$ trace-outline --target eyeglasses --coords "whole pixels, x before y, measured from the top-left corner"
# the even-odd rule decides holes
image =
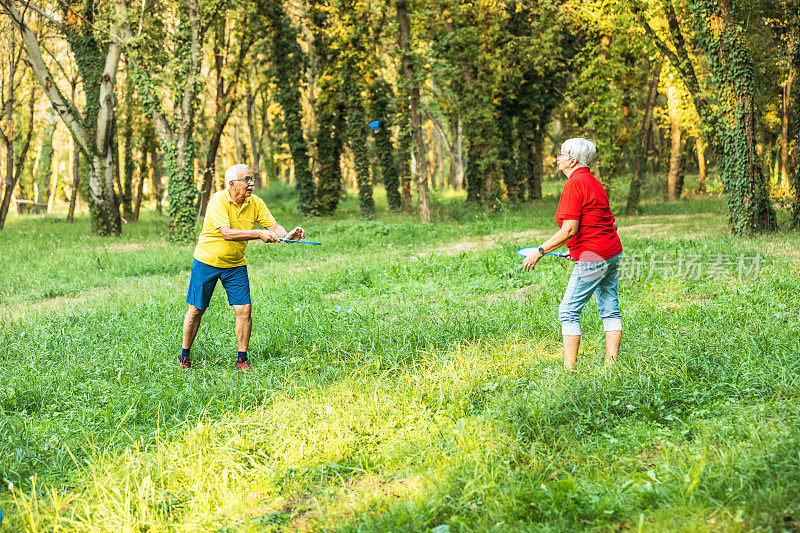
[[[256,179],[252,176],[246,176],[246,177],[238,179],[230,180],[231,181],[243,181],[247,183],[248,184],[254,184]]]

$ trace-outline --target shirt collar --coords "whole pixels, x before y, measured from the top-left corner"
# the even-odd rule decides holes
[[[228,189],[226,189],[228,188],[224,189],[224,193],[229,203],[234,203],[232,204],[236,205],[232,198]],[[251,198],[252,197],[245,197],[245,198],[241,205],[237,207],[241,208],[245,207],[245,206]]]
[[[574,170],[569,179],[571,179],[578,176],[579,175],[586,174],[590,174],[591,176],[591,170],[587,167],[579,167]]]

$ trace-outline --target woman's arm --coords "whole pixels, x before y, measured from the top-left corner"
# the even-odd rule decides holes
[[[561,229],[541,245],[545,253],[550,252],[559,248],[568,242],[573,236],[577,234],[579,227],[579,221],[567,219],[563,220]]]
[[[569,241],[573,236],[577,234],[579,227],[579,221],[570,219],[563,220],[561,229],[541,245],[545,253],[558,249]],[[538,251],[535,251],[524,259],[522,267],[526,271],[533,269],[542,256]]]

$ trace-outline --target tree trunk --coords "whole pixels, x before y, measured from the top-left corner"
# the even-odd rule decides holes
[[[379,79],[370,86],[370,94],[373,106],[373,116],[380,119],[380,126],[378,132],[373,135],[381,170],[382,178],[387,197],[387,204],[392,211],[399,211],[402,207],[402,201],[399,189],[399,179],[395,162],[394,150],[391,140],[391,125],[388,119],[388,95],[392,90],[385,81]]]
[[[59,182],[59,177],[60,173],[57,171],[53,172],[51,168],[51,178],[49,186],[48,202],[47,207],[47,213],[50,214],[52,213],[56,199]],[[56,163],[56,168],[58,168],[58,163]]]
[[[706,144],[702,139],[698,137],[695,144],[698,162],[699,182],[698,192],[705,193],[706,191],[707,165],[705,157],[706,148]]]
[[[416,164],[416,172],[420,221],[425,224],[431,222],[431,211],[428,193],[428,176],[425,156],[426,152],[422,134],[420,112],[420,92],[411,55],[410,38],[410,24],[408,16],[406,0],[396,0],[395,4],[399,28],[399,42],[402,56],[401,60],[404,76],[408,87],[409,97],[409,112]]]
[[[781,129],[781,179],[780,186],[781,194],[785,197],[790,197],[792,186],[790,177],[791,173],[789,168],[790,162],[790,149],[789,120],[791,104],[791,98],[793,81],[795,74],[794,68],[790,66],[787,78],[783,85],[783,99]]]
[[[455,135],[456,143],[456,174],[455,178],[456,182],[456,190],[463,190],[464,186],[464,156],[461,118],[459,117],[457,120]]]
[[[525,181],[521,178],[525,175],[520,173],[517,167],[516,163],[518,159],[515,153],[515,145],[517,140],[518,134],[510,134],[500,136],[498,155],[500,161],[502,178],[505,186],[509,202],[516,202],[524,200],[525,192]],[[513,102],[505,100],[498,108],[499,119],[510,131],[517,132],[516,126],[520,126],[515,116],[518,111]],[[521,127],[528,127],[527,124]]]
[[[280,3],[271,3],[266,12],[273,26],[272,33],[272,50],[276,87],[276,98],[283,111],[283,123],[292,157],[293,168],[298,194],[298,208],[302,213],[311,214],[314,209],[315,184],[311,172],[307,142],[304,136],[302,121],[302,110],[300,86],[302,82],[303,66],[303,52],[297,40],[297,33]]]
[[[407,99],[402,99],[402,110],[400,114],[402,120],[399,129],[398,135],[397,166],[401,189],[402,211],[406,213],[412,213],[411,176],[411,163],[412,137],[408,112],[408,104]]]
[[[125,219],[135,220],[132,203],[133,201],[133,176],[134,172],[133,147],[133,85],[129,75],[126,79],[124,100],[126,109],[126,119],[122,130],[123,154],[124,161],[123,166],[121,190],[121,201]]]
[[[16,50],[16,44],[15,37],[13,34],[10,39],[9,62],[9,93],[5,103],[5,133],[3,139],[6,151],[6,165],[5,188],[4,194],[0,206],[0,230],[3,229],[13,193],[16,183],[14,172],[14,137],[13,118],[14,96],[14,81],[17,63],[15,60]],[[31,94],[31,102],[34,100]]]
[[[350,99],[346,120],[348,144],[353,154],[353,160],[358,191],[359,203],[362,219],[374,219],[375,211],[372,183],[369,173],[369,161],[366,144],[367,140],[365,136],[368,129],[360,97],[360,92],[353,80],[347,79],[343,85],[343,93]]]
[[[331,91],[325,91],[320,93],[317,103],[317,119],[318,127],[316,138],[317,163],[319,172],[319,180],[315,202],[315,212],[321,215],[329,215],[335,212],[341,197],[342,181],[342,174],[340,161],[343,148],[341,118],[343,114],[338,108],[338,94]]]
[[[70,137],[70,152],[71,192],[67,217],[65,222],[73,223],[75,210],[79,193],[80,181],[80,150],[73,137]],[[77,89],[78,78],[77,77],[70,80],[71,99],[74,103]]]
[[[267,110],[268,105],[265,103],[263,106],[264,111],[262,117],[262,131],[263,139],[266,145],[266,152],[264,155],[264,167],[267,183],[278,180],[278,167],[275,161],[276,152],[275,143],[269,121]]]
[[[50,183],[52,175],[53,153],[54,155],[53,142],[53,138],[57,121],[54,115],[51,107],[47,107],[46,118],[36,168],[34,181],[36,188],[36,192],[32,212],[36,213],[47,212],[46,208],[49,204],[50,192]]]
[[[667,200],[672,201],[677,200],[677,183],[680,170],[682,154],[681,149],[680,101],[678,94],[678,90],[676,86],[670,85],[667,91],[668,106],[670,121],[670,165],[667,180]]]
[[[543,158],[542,154],[544,141],[544,132],[537,129],[533,136],[530,155],[531,161],[530,177],[528,184],[528,197],[532,200],[538,200],[542,198],[542,184],[544,171]]]
[[[144,124],[143,136],[140,148],[139,176],[134,204],[133,221],[139,221],[140,210],[143,196],[144,184],[148,175],[148,155],[150,155],[155,143],[152,126],[149,121]]]
[[[71,192],[67,217],[66,221],[70,223],[74,222],[74,217],[80,185],[80,151],[76,145],[74,140],[71,140],[70,160],[71,176],[72,179]]]
[[[252,160],[252,171],[256,180],[255,184],[255,188],[261,188],[262,184],[261,171],[261,159],[262,149],[259,140],[260,136],[258,130],[254,117],[255,96],[248,87],[248,92],[246,96],[246,105],[247,121],[251,146]]]
[[[687,157],[684,155],[690,150],[689,145],[689,139],[683,143],[683,144],[677,178],[675,188],[675,193],[676,199],[681,199],[684,187],[687,161]]]
[[[626,208],[626,213],[635,216],[638,212],[642,182],[642,175],[647,165],[647,158],[653,130],[653,113],[658,93],[658,84],[663,66],[663,57],[658,60],[653,70],[650,78],[648,96],[645,106],[645,111],[640,130],[638,142],[634,148],[632,170],[632,176]]]
[[[153,143],[151,147],[150,160],[152,168],[151,174],[153,195],[155,202],[155,207],[158,214],[163,214],[163,208],[162,206],[164,194],[163,179],[163,153],[159,153],[157,143]]]

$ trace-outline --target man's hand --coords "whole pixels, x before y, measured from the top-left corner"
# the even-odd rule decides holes
[[[543,256],[536,251],[533,252],[533,253],[527,256],[523,262],[522,267],[525,272],[533,270],[538,262]]]
[[[296,227],[287,234],[285,238],[292,240],[300,240],[304,238],[305,234],[304,230],[300,227]]]
[[[263,242],[267,243],[271,243],[278,242],[278,236],[270,230],[261,230],[260,238]]]

